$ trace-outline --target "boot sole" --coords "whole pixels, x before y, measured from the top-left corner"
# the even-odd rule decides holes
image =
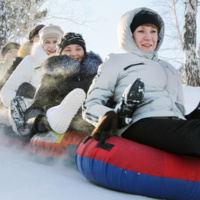
[[[48,120],[51,127],[54,131],[60,134],[62,134],[66,132],[73,118],[77,112],[81,105],[85,99],[85,92],[81,89],[74,89],[73,91],[68,94],[62,102],[61,104],[64,104],[57,108],[56,113],[53,117],[57,121],[51,121],[50,119]],[[58,116],[55,116],[56,115]]]
[[[26,131],[24,129],[24,113],[26,110],[27,109],[25,103],[21,97],[15,97],[11,102],[11,115],[15,123],[17,128],[18,134],[22,136],[27,135]]]

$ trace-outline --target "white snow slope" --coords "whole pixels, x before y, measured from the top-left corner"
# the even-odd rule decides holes
[[[118,192],[119,191],[113,191],[96,185],[88,181],[85,177],[80,174],[76,168],[74,160],[68,160],[68,162],[64,164],[63,162],[57,160],[57,162],[52,165],[42,164],[42,162],[37,162],[36,159],[29,154],[29,148],[17,148],[13,146],[9,147],[1,142],[0,147],[0,199],[7,200],[61,200],[63,199],[74,200],[133,200],[153,199],[151,198]]]
[[[65,162],[63,160],[57,159],[55,163],[48,164],[43,158],[39,160],[29,153],[29,145],[25,146],[21,146],[18,141],[16,144],[11,144],[9,139],[5,139],[6,132],[4,127],[1,123],[9,125],[6,115],[9,110],[0,110],[0,200],[65,200],[63,199],[71,200],[134,200],[144,200],[153,199],[147,197],[119,192],[98,186],[90,182],[77,170],[74,159],[70,159]]]

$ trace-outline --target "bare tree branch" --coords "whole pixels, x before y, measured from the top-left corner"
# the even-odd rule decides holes
[[[178,38],[180,41],[182,48],[183,49],[184,48],[184,44],[182,38],[182,37],[179,26],[177,16],[175,5],[176,4],[178,0],[172,0],[172,4],[174,16],[176,29],[178,33]]]

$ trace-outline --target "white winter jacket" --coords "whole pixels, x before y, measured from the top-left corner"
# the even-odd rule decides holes
[[[149,9],[143,8],[138,8],[124,14],[120,20],[118,28],[118,36],[120,47],[128,53],[122,54],[112,54],[108,55],[104,63],[99,67],[97,76],[94,79],[92,84],[89,89],[86,101],[84,102],[83,109],[83,118],[95,126],[107,112],[114,109],[105,106],[109,99],[112,98],[117,102],[119,102],[125,89],[138,78],[140,78],[144,81],[145,87],[144,101],[137,109],[134,113],[132,119],[132,123],[144,118],[155,117],[177,117],[184,120],[184,102],[182,88],[178,71],[168,63],[157,58],[157,52],[164,38],[164,23],[160,16],[155,12]],[[156,14],[160,22],[159,42],[155,51],[151,53],[145,53],[138,48],[135,43],[130,29],[130,25],[135,15],[142,10],[148,10]],[[117,130],[119,135],[129,127],[127,125],[125,128]]]
[[[16,96],[16,93],[19,87],[22,83],[27,82],[31,84],[36,88],[38,87],[41,76],[41,65],[42,63],[48,55],[47,54],[39,43],[35,43],[37,44],[34,44],[32,50],[31,55],[26,56],[23,60],[17,67],[5,84],[2,89],[1,92],[1,100],[6,107],[9,107],[10,105],[11,100]]]

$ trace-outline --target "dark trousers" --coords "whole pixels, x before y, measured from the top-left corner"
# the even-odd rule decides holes
[[[130,140],[150,146],[163,150],[173,153],[190,156],[196,157],[200,158],[200,120],[198,119],[180,120],[170,119],[147,118],[138,121],[130,126],[122,135],[122,137]]]
[[[21,96],[21,97],[33,99],[34,97],[35,91],[36,93],[36,88],[29,83],[25,82],[21,84],[18,89],[16,93],[16,96]]]

